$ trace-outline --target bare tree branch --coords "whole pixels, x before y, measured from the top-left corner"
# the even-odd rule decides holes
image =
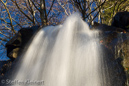
[[[62,7],[64,11],[67,16],[70,14],[67,13],[67,9],[66,11],[64,4],[63,6],[59,0],[57,0],[58,4]]]
[[[55,0],[53,0],[50,8],[47,15],[48,16],[50,12],[51,11],[54,4]]]
[[[13,4],[14,2],[15,4],[21,13],[25,15],[25,17],[27,17],[32,23],[33,21],[33,25],[34,24],[33,20],[27,15],[24,13],[17,3],[16,0],[14,1],[12,0]]]
[[[14,30],[12,19],[11,15],[9,11],[9,10],[6,5],[7,4],[7,0],[5,4],[2,0],[0,0],[3,4],[8,14],[10,21],[10,26],[12,27],[12,31],[15,33],[17,32]]]
[[[86,16],[85,18],[88,18],[88,16],[98,9],[101,5],[102,7],[106,1],[107,0],[103,0],[105,1],[97,7]]]
[[[7,42],[7,40],[0,37],[0,40]]]

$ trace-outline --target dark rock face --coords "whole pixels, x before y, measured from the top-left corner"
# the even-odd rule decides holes
[[[129,12],[125,11],[126,12],[118,12],[113,19],[112,25],[110,26],[112,26],[124,29],[127,31],[129,31]]]
[[[112,26],[116,27],[121,28],[127,31],[126,35],[125,33],[126,37],[122,37],[122,42],[118,42],[116,46],[116,49],[114,49],[118,51],[116,51],[117,55],[118,58],[118,56],[123,58],[123,65],[125,69],[127,75],[128,81],[127,85],[128,84],[129,86],[129,32],[128,34],[129,30],[129,12],[125,11],[126,12],[118,12],[113,19]],[[119,38],[116,39],[119,40]]]
[[[102,83],[103,86],[125,86],[126,82],[126,74],[124,70],[124,67],[121,65],[122,59],[120,58],[115,59],[115,57],[113,53],[107,48],[103,45],[102,46],[102,54],[101,52],[102,56],[101,58],[102,58],[103,65],[101,65],[101,69],[100,70],[104,71],[102,73],[102,77],[104,77],[104,76],[106,77],[101,79],[106,79],[104,80],[109,82],[106,82]]]
[[[34,26],[30,28],[23,28],[20,30],[18,32],[6,45],[7,51],[7,56],[13,61],[16,57],[17,59],[17,57],[20,53],[18,52],[22,52],[25,47],[25,44],[27,44],[29,40],[30,40],[32,36],[36,31],[37,29],[38,31],[39,26]]]
[[[129,69],[128,70],[129,66],[129,37],[128,39],[129,35],[128,33],[114,33],[114,35],[112,34],[110,34],[105,37],[104,36],[104,40],[102,37],[103,42],[102,44],[108,48],[114,55],[113,57],[115,58],[115,65],[113,62],[113,64],[111,62],[110,60],[109,63],[111,63],[112,65],[108,66],[110,67],[110,66],[114,68],[111,68],[117,72],[111,73],[113,74],[117,74],[118,77],[122,77],[118,79],[119,78],[113,77],[117,79],[115,80],[119,80],[121,83],[124,83],[120,86],[125,86],[126,85],[122,85],[126,83],[126,76],[128,81],[129,79],[129,71],[128,73]],[[121,82],[120,80],[124,81],[125,82]],[[117,85],[119,86],[121,85]],[[118,66],[115,66],[116,65]]]
[[[125,86],[125,82],[129,85],[129,56],[129,32],[128,34],[129,30],[129,12],[118,12],[113,19],[112,25],[110,26],[104,24],[100,24],[96,23],[95,24],[93,27],[93,30],[96,29],[100,30],[100,43],[110,50],[114,56],[112,56],[116,59],[114,61],[110,60],[106,60],[109,62],[107,62],[107,66],[108,66],[111,72],[112,77],[111,75],[110,79],[112,80],[112,84],[113,82],[113,81],[122,83],[120,84],[122,85],[117,84],[119,85],[108,85],[111,86]],[[126,81],[126,76],[128,81],[127,83]],[[109,55],[108,57],[110,57]],[[115,71],[112,71],[113,70]]]
[[[2,66],[0,68],[0,81],[4,79],[4,80],[9,79],[11,79],[12,75],[13,77],[16,72],[16,70],[20,63],[20,59],[22,58],[16,58],[24,51],[22,50],[26,49],[26,46],[25,45],[30,41],[32,37],[40,28],[39,26],[34,26],[30,28],[23,28],[20,30],[18,32],[9,42],[8,41],[6,45],[7,51],[7,55],[10,59],[10,60],[5,62],[1,62]],[[0,86],[6,86],[6,84],[4,84],[0,83]]]
[[[110,31],[114,32],[118,32],[116,33],[123,32],[125,33],[126,31],[123,29],[119,27],[111,26],[109,26],[105,24],[100,24],[96,22],[94,22],[94,25],[92,27],[93,31],[95,29],[102,31],[100,32],[104,31],[102,32],[108,31],[112,32]]]
[[[12,62],[10,61],[0,61],[0,67],[1,65],[0,70],[0,77],[1,79],[8,70],[9,72],[9,70],[11,67]]]

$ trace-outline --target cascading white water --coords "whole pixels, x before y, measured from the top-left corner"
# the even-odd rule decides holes
[[[91,31],[86,23],[83,21],[78,13],[75,13],[67,18],[63,25],[55,26],[49,26],[42,29],[36,34],[32,42],[26,52],[23,56],[23,60],[15,76],[14,80],[23,80],[38,81],[43,80],[45,84],[41,85],[37,84],[38,83],[26,84],[24,82],[23,86],[103,86],[104,78],[102,80],[102,73],[100,69],[101,67],[101,60],[99,52],[101,48],[100,47],[98,43],[98,39],[99,40],[96,36],[97,35],[97,31]],[[14,84],[16,85],[11,85],[14,86],[18,86],[18,84]]]

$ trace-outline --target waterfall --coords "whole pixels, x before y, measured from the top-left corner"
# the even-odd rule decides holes
[[[83,21],[78,13],[74,13],[66,19],[66,20],[62,25],[54,26],[48,26],[41,29],[34,37],[27,50],[22,56],[22,61],[17,71],[17,72],[13,78],[13,80],[19,80],[19,83],[16,84],[11,86],[108,86],[110,85],[105,85],[106,81],[104,73],[101,68],[102,68],[104,62],[102,62],[103,60],[102,55],[101,57],[102,52],[100,44],[99,45],[98,31],[96,31],[90,30],[88,24]],[[25,83],[26,79],[28,81]],[[43,83],[40,82],[43,81]]]

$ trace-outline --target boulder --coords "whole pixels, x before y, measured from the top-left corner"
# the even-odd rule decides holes
[[[129,31],[129,12],[125,11],[123,12],[119,12],[114,16],[113,21],[111,26],[118,27],[116,28],[121,28],[127,31]]]
[[[30,28],[23,28],[19,30],[17,34],[13,37],[12,38],[11,40],[6,43],[7,52],[7,56],[13,61],[16,57],[17,58],[20,53],[24,50],[25,46],[29,41],[34,33],[39,29],[39,26],[34,26]]]

